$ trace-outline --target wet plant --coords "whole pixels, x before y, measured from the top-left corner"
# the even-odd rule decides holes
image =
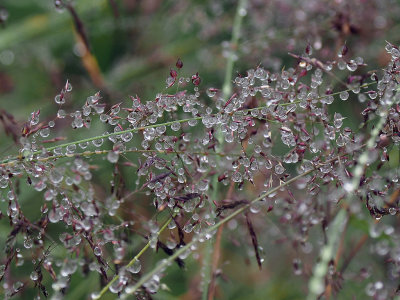
[[[72,293],[70,286],[75,277],[94,278],[89,297],[98,300],[111,294],[120,299],[149,299],[169,289],[164,282],[170,268],[178,267],[185,276],[191,256],[201,265],[200,297],[213,300],[218,282],[221,238],[227,236],[246,246],[248,258],[262,271],[268,256],[262,244],[267,240],[289,245],[295,253],[291,259],[293,272],[306,287],[303,298],[316,299],[338,296],[347,282],[362,282],[366,295],[376,299],[387,299],[398,294],[398,279],[400,275],[400,248],[396,217],[399,212],[400,48],[388,42],[384,49],[391,58],[383,70],[370,70],[361,57],[350,57],[347,45],[342,45],[333,60],[322,61],[309,43],[302,53],[289,53],[290,64],[277,71],[258,66],[233,76],[234,57],[242,21],[246,14],[246,1],[238,1],[224,85],[205,87],[201,72],[188,70],[180,58],[171,66],[163,89],[148,100],[135,95],[114,103],[105,102],[101,92],[90,95],[77,108],[67,105],[73,91],[73,82],[67,81],[53,99],[57,111],[54,118],[43,117],[40,110],[33,111],[19,130],[14,130],[18,125],[11,113],[2,110],[0,117],[6,131],[20,148],[0,161],[1,223],[9,229],[1,258],[0,277],[4,299],[15,297],[34,287],[36,298],[62,299]],[[384,272],[375,273],[361,261],[362,268],[346,272],[369,238],[368,258],[378,264]],[[334,109],[350,101],[358,101],[361,122],[352,128],[346,122],[353,114]],[[36,194],[41,209],[32,214],[21,199],[26,191]],[[102,172],[101,165],[107,165],[112,171],[106,174],[108,184],[106,189],[98,190],[95,178]],[[347,231],[355,223],[365,231],[358,243],[345,242],[355,237]],[[73,137],[64,137],[60,130],[67,123],[75,133]],[[20,276],[17,269],[23,265],[29,265],[29,276]],[[155,263],[145,259],[147,255],[154,257]],[[72,6],[66,6],[74,17]]]

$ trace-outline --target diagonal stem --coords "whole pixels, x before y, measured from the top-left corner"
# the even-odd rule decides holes
[[[91,298],[93,299],[99,299],[107,292],[110,287],[115,281],[119,279],[119,275],[115,275],[113,279],[109,281],[107,285],[100,291],[98,295],[97,295]],[[131,261],[124,267],[129,267],[133,265],[146,251],[150,246],[150,241],[148,241],[148,242],[140,251],[135,257],[131,259]],[[167,220],[160,229],[157,233],[158,237],[167,227],[176,215],[175,213],[174,215]]]
[[[323,165],[334,162],[338,160],[342,157],[347,155],[350,153],[345,153],[345,154],[329,160],[319,164],[312,169],[310,169],[288,180],[264,193],[252,200],[247,204],[238,209],[215,224],[204,231],[203,235],[212,235],[218,228],[246,210],[254,203],[261,200],[266,197],[272,194],[278,192],[282,188],[291,184],[299,179],[312,173],[316,170]],[[186,251],[189,251],[192,246],[198,242],[198,238],[195,237],[188,243],[184,246],[178,249],[173,255],[166,259],[162,261],[152,270],[146,274],[142,276],[138,282],[133,286],[127,287],[125,291],[128,295],[134,293],[145,283],[158,273],[162,271],[166,268],[177,258]],[[365,147],[365,145],[362,145],[361,148]]]
[[[203,234],[206,235],[212,234],[218,228],[246,210],[252,203],[259,201],[265,197],[278,191],[283,187],[288,185],[305,176],[316,170],[314,168],[296,176],[289,180],[274,188],[254,199],[249,203],[238,209],[206,230],[205,230]],[[198,238],[193,238],[191,242],[180,248],[171,256],[169,258],[162,261],[152,270],[146,274],[142,276],[138,282],[134,286],[126,288],[126,293],[131,294],[135,293],[141,286],[149,280],[155,275],[163,270],[170,265],[170,263],[186,251],[190,250],[191,247],[198,242]]]

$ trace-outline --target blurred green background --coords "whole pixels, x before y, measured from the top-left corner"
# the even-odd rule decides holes
[[[165,80],[177,59],[181,58],[184,64],[181,76],[190,76],[198,71],[202,79],[201,91],[211,87],[221,88],[224,77],[227,53],[234,51],[237,57],[233,77],[260,64],[273,71],[293,66],[295,61],[287,52],[302,54],[308,43],[313,47],[315,56],[323,61],[335,59],[336,54],[345,42],[349,48],[351,57],[361,56],[368,65],[364,70],[380,69],[389,61],[384,48],[386,40],[396,45],[400,38],[400,10],[398,1],[382,0],[320,1],[250,0],[246,9],[239,46],[232,50],[229,44],[237,1],[224,0],[220,1],[102,0],[78,0],[71,2],[78,20],[66,9],[58,9],[52,0],[1,0],[0,5],[0,109],[14,115],[17,124],[10,124],[18,133],[32,111],[40,109],[42,120],[51,120],[58,110],[53,97],[58,94],[68,78],[74,88],[64,108],[70,111],[83,105],[87,97],[99,91],[108,105],[120,102],[130,103],[129,96],[139,95],[144,101],[154,99],[158,93],[165,92]],[[243,239],[247,234],[227,229],[223,236],[221,274],[218,280],[216,299],[304,299],[308,275],[311,271],[314,256],[305,254],[306,274],[293,276],[292,261],[297,255],[288,244],[280,244],[259,233],[259,242],[263,247],[266,261],[261,272],[257,268],[249,240]],[[170,269],[164,281],[170,291],[164,290],[155,295],[153,299],[197,299],[201,279],[198,261],[190,258],[185,273],[174,265]],[[100,288],[97,274],[92,273],[87,277],[74,277],[66,299],[86,299],[89,293]],[[334,104],[331,109],[347,117],[345,126],[357,127],[360,109],[357,100]],[[32,218],[40,216],[40,194],[32,193],[21,183],[21,203]],[[0,134],[0,151],[3,157],[16,152],[14,140],[2,130]],[[345,284],[339,299],[362,298],[366,294],[361,286]],[[99,190],[104,191],[110,180],[111,166],[101,166],[95,175]],[[60,135],[77,138],[88,136],[82,131],[76,134],[67,123],[58,128]],[[368,231],[368,223],[355,220],[351,236],[357,236]],[[135,208],[151,217],[152,211],[146,197],[136,202]],[[147,253],[144,259],[147,271],[163,254]],[[282,227],[272,218],[268,236],[280,237]],[[0,222],[0,240],[3,244],[9,231],[6,219]],[[17,294],[14,299],[32,299],[37,290],[27,289],[24,293]],[[16,271],[29,282],[29,268],[20,267]],[[143,240],[136,238],[131,253],[136,253],[143,244]],[[100,124],[90,130],[86,134],[100,133],[104,131]],[[77,22],[81,24],[84,36],[77,29]],[[354,265],[352,272],[357,273],[361,266]],[[46,273],[45,282],[51,285],[51,280]],[[109,294],[103,299],[113,299],[114,295]],[[341,88],[332,83],[334,91]],[[87,38],[86,46],[83,37]]]

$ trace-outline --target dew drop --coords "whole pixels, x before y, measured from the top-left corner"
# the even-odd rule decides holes
[[[50,129],[49,128],[45,128],[41,130],[40,131],[40,136],[43,137],[48,137],[50,133]]]
[[[375,91],[372,91],[368,92],[368,94],[369,98],[373,100],[377,98],[377,92]]]
[[[4,265],[0,265],[0,276],[3,276],[5,274],[6,266]]]
[[[349,97],[349,93],[346,91],[342,91],[339,95],[341,100],[346,101],[348,98]]]
[[[110,292],[114,293],[114,294],[118,293],[122,291],[124,285],[123,282],[121,282],[120,278],[114,282],[109,288]]]
[[[235,172],[232,176],[232,180],[235,182],[242,182],[243,178],[242,180],[242,174],[239,172]]]
[[[91,297],[92,300],[95,300],[100,299],[101,294],[98,292],[92,292],[90,297]]]
[[[24,240],[24,246],[26,249],[30,249],[33,245],[33,242],[31,238],[30,237],[26,237]]]
[[[347,69],[352,72],[356,71],[357,69],[357,64],[354,60],[350,60],[347,64]]]
[[[154,277],[145,283],[143,285],[149,293],[153,294],[157,292],[160,286],[160,284],[158,276],[152,276]]]
[[[59,104],[60,105],[65,103],[65,97],[63,96],[60,95],[62,94],[59,94],[55,96],[54,101],[55,99],[56,104]]]
[[[99,139],[93,140],[92,142],[95,147],[100,147],[103,143],[103,139],[101,138]]]
[[[38,278],[39,277],[37,272],[35,271],[34,271],[30,274],[30,278],[32,281],[36,281]]]
[[[20,290],[24,285],[22,282],[18,281],[14,283],[13,286],[14,292],[16,292]]]
[[[94,255],[97,256],[101,256],[102,255],[102,251],[100,247],[95,247],[94,250]]]
[[[125,133],[121,135],[121,139],[125,142],[128,142],[132,139],[133,135],[131,132],[126,132],[128,133]]]
[[[207,96],[211,98],[212,97],[214,97],[216,95],[217,89],[213,88],[209,88],[208,90],[207,88]]]
[[[49,177],[50,181],[54,184],[58,184],[62,181],[64,177],[60,170],[55,168],[56,169],[51,170],[49,174]]]
[[[135,260],[135,262],[130,266],[126,268],[126,270],[134,274],[139,273],[141,269],[141,264],[140,260]]]
[[[285,169],[281,164],[277,164],[274,169],[275,169],[275,173],[279,175],[283,173],[285,170]]]
[[[112,163],[116,163],[118,161],[119,157],[119,153],[116,151],[109,151],[107,155],[107,160]]]
[[[173,131],[177,131],[180,130],[181,126],[182,125],[178,122],[174,122],[171,126],[171,128]]]

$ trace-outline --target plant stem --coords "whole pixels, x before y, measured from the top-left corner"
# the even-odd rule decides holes
[[[347,215],[346,209],[340,209],[335,218],[329,226],[328,233],[327,232],[328,241],[326,245],[321,249],[320,254],[320,260],[315,266],[313,271],[313,275],[309,282],[309,292],[307,300],[313,300],[317,298],[324,290],[324,280],[325,276],[328,271],[328,265],[337,247],[339,236],[343,229],[346,223]]]
[[[36,155],[52,151],[56,149],[60,149],[65,148],[71,145],[76,145],[81,143],[90,142],[95,140],[107,138],[113,136],[120,135],[126,133],[133,133],[137,132],[142,131],[149,128],[154,128],[162,126],[169,126],[175,123],[182,123],[194,120],[201,120],[204,118],[201,116],[195,117],[155,124],[129,129],[123,131],[110,133],[108,134],[97,136],[75,141],[54,146],[46,148],[33,152],[32,155]],[[24,159],[20,155],[16,155],[0,161],[0,166],[6,164],[10,162],[18,162]],[[264,106],[260,106],[255,108],[247,109],[242,110],[231,113],[230,115],[238,113],[242,114],[261,109],[269,107],[269,104]],[[296,101],[276,104],[276,105],[281,106],[287,106],[292,104],[296,104],[300,103],[300,99]],[[371,82],[362,85],[359,87],[363,88],[376,83],[377,82]],[[340,92],[329,94],[332,95],[336,95],[340,94]],[[325,97],[318,97],[317,100]],[[352,91],[350,89],[343,91]]]
[[[307,300],[316,300],[325,288],[325,277],[327,273],[329,261],[330,261],[337,246],[337,241],[343,228],[340,223],[344,223],[347,213],[345,208],[341,208],[331,226],[331,228],[328,232],[328,243],[321,249],[320,256],[320,260],[314,267],[313,275],[309,281],[309,292]],[[364,171],[369,159],[370,151],[375,148],[376,140],[387,119],[389,109],[384,108],[378,112],[379,120],[372,131],[363,151],[357,160],[356,166],[353,172],[353,176],[352,181],[344,184],[344,188],[347,193],[346,201],[350,201],[354,195],[354,193],[359,187],[361,178],[364,173]]]
[[[232,92],[232,75],[235,59],[236,61],[236,56],[234,52],[237,48],[240,35],[241,26],[244,15],[241,11],[246,10],[247,0],[239,0],[237,6],[233,24],[231,41],[230,43],[231,51],[227,59],[225,71],[225,77],[222,89],[222,97],[226,101]],[[213,242],[209,242],[205,247],[203,265],[203,275],[204,273],[203,283],[202,300],[208,300],[208,293],[213,276],[213,269],[211,266],[212,262]],[[215,134],[217,141],[216,152],[220,153],[223,149],[224,137],[220,129],[218,129]],[[212,200],[216,201],[218,197],[219,188],[218,179],[218,173],[213,176],[212,185],[213,187]],[[220,158],[216,156],[216,163],[218,167],[220,162]]]
[[[150,246],[150,241],[148,241],[148,242],[140,251],[135,257],[131,259],[131,261],[124,267],[129,267],[133,265],[142,255]],[[119,275],[117,275],[105,286],[104,287],[94,299],[99,299],[107,292],[109,288],[119,277]],[[167,220],[160,229],[157,233],[157,236],[159,236],[167,227],[171,221],[172,221],[176,214],[175,214]]]
[[[233,25],[232,32],[232,36],[230,44],[231,48],[231,52],[227,59],[227,63],[225,71],[225,78],[222,90],[223,92],[223,98],[225,99],[231,94],[232,90],[232,74],[235,60],[237,59],[233,52],[233,51],[237,49],[243,17],[245,16],[245,12],[246,10],[247,0],[239,0]]]
[[[34,158],[28,162],[45,162],[51,160],[55,160],[64,158],[79,157],[88,157],[96,155],[108,154],[111,150],[96,150],[94,151],[89,151],[72,153],[68,153],[59,155],[55,155],[41,158]],[[188,151],[177,151],[150,149],[128,149],[124,150],[124,154],[127,153],[153,153],[166,154],[164,155],[171,154],[186,154]],[[229,156],[238,156],[243,155],[238,153],[230,153],[208,152],[189,152],[194,155],[215,156],[224,157]],[[17,162],[15,161],[10,161],[6,163],[0,163],[0,167],[3,167],[13,165]]]
[[[347,155],[350,153],[345,153],[345,154],[321,163],[313,168],[290,179],[284,182],[278,186],[264,193],[252,200],[247,204],[238,209],[218,222],[214,225],[208,228],[204,231],[203,235],[211,234],[222,225],[226,223],[250,207],[250,205],[256,202],[261,200],[271,194],[278,192],[282,188],[315,171],[320,167],[325,164],[332,163],[338,160],[342,157]],[[126,288],[126,293],[131,294],[135,293],[138,289],[154,275],[163,270],[173,262],[180,255],[191,248],[198,240],[197,238],[193,238],[189,243],[175,251],[175,253],[159,263],[155,268],[146,274],[142,276],[138,282],[134,286]],[[363,144],[360,148],[366,147]],[[350,152],[353,153],[354,151]]]
[[[282,188],[311,173],[316,169],[311,169],[307,171],[292,178],[278,186],[264,193],[258,197],[254,199],[247,204],[240,208],[235,211],[204,231],[204,235],[211,234],[222,225],[226,223],[244,211],[253,203],[259,201],[265,197],[278,191]],[[138,282],[132,287],[126,288],[126,293],[131,294],[135,293],[141,286],[149,280],[156,274],[160,272],[168,266],[174,260],[186,251],[190,250],[190,247],[197,243],[198,239],[194,237],[191,241],[184,246],[180,248],[171,256],[157,264],[155,268],[146,274],[142,276]]]

